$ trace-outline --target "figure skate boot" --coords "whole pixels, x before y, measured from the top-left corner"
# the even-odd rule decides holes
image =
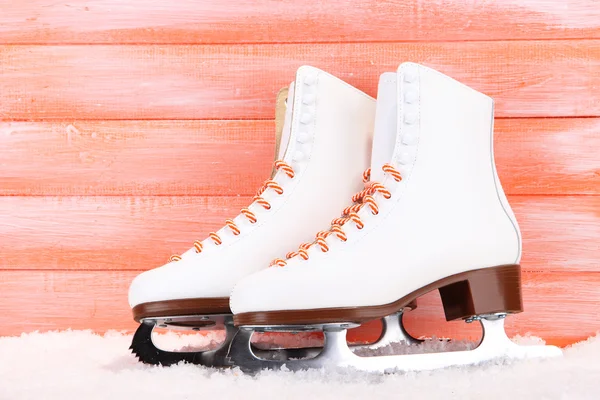
[[[229,357],[233,363],[249,371],[285,366],[291,370],[317,367],[352,368],[365,371],[382,372],[435,369],[455,365],[474,364],[496,358],[523,358],[561,355],[561,350],[552,346],[518,346],[508,339],[504,330],[504,317],[522,311],[520,262],[521,238],[517,222],[499,182],[493,155],[493,99],[431,69],[414,63],[403,63],[396,72],[384,74],[382,81],[393,81],[393,118],[376,126],[372,156],[371,181],[352,199],[354,203],[327,231],[319,232],[311,245],[304,245],[288,259],[275,259],[276,266],[261,271],[239,281],[232,292],[230,304],[239,330],[230,347]],[[347,347],[345,337],[347,328],[400,311],[411,301],[432,290],[439,290],[447,320],[480,321],[484,332],[483,340],[475,350],[423,354],[359,357]],[[315,358],[270,362],[253,353],[248,344],[253,331],[294,331],[321,328],[325,334],[325,347]]]
[[[146,363],[168,365],[182,361],[211,366],[227,365],[225,357],[231,339],[235,333],[229,303],[229,295],[234,284],[243,277],[268,266],[270,259],[293,248],[300,242],[309,240],[316,230],[326,227],[344,204],[349,196],[360,188],[360,182],[348,178],[362,173],[369,165],[375,107],[375,100],[342,81],[318,69],[304,66],[297,71],[296,80],[290,87],[283,131],[272,178],[266,181],[249,207],[243,209],[238,217],[226,221],[226,226],[216,232],[210,233],[207,239],[195,242],[192,248],[180,256],[173,256],[169,264],[140,274],[133,282],[128,293],[135,320],[141,323],[134,337],[131,348],[141,361]],[[171,352],[158,349],[152,342],[151,333],[155,326],[173,329],[213,329],[218,326],[225,326],[226,339],[217,349],[201,352]]]

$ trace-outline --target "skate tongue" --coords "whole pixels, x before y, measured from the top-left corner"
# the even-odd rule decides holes
[[[286,105],[289,87],[287,86],[279,90],[276,98],[275,117],[275,131],[276,135],[275,156],[275,161],[278,159],[280,147],[287,107]]]
[[[287,93],[287,99],[284,99],[284,103],[286,107],[285,112],[285,116],[283,122],[280,141],[278,148],[276,152],[276,160],[282,160],[285,154],[290,140],[291,134],[293,104],[295,83],[293,81],[288,88]]]
[[[371,180],[375,182],[383,181],[384,175],[382,168],[384,164],[389,163],[392,157],[395,145],[397,125],[397,98],[396,73],[392,72],[386,72],[381,75],[379,80],[377,98],[373,143],[371,161]]]

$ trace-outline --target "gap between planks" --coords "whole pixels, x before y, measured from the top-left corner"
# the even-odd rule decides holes
[[[33,118],[20,120],[16,119],[0,119],[0,123],[4,122],[8,123],[13,122],[38,123],[65,123],[81,121],[92,122],[138,122],[142,121],[153,122],[167,122],[171,121],[190,122],[250,122],[254,121],[261,122],[268,122],[273,121],[272,117],[266,116],[265,117],[231,118],[169,118],[167,117],[163,118],[159,117],[155,118],[150,117],[144,118],[124,118],[116,119],[94,118],[68,118],[64,117],[52,118],[53,117],[37,119]],[[514,121],[534,119],[545,120],[584,119],[598,119],[600,116],[596,115],[579,115],[555,116],[551,115],[547,116],[495,116],[494,120],[516,120]]]

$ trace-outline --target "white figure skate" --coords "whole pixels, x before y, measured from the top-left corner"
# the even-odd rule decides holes
[[[295,82],[290,86],[287,109],[280,149],[272,178],[266,181],[249,207],[242,210],[238,217],[226,221],[226,226],[217,232],[211,233],[207,239],[194,242],[194,247],[180,256],[174,256],[167,265],[142,273],[130,284],[129,299],[135,320],[141,323],[134,337],[131,350],[144,363],[168,365],[182,361],[212,366],[226,365],[225,356],[235,331],[229,306],[229,295],[235,283],[243,277],[266,267],[275,256],[292,249],[301,241],[309,241],[315,231],[326,227],[351,195],[360,188],[361,183],[349,178],[361,174],[369,165],[375,107],[375,100],[342,81],[318,69],[305,66],[298,70]],[[225,326],[226,340],[215,350],[200,352],[170,352],[159,349],[152,342],[151,334],[155,326],[164,328],[201,330]],[[394,330],[399,340],[402,326],[391,326],[381,340],[387,340]],[[310,353],[311,349],[282,351],[287,357]]]
[[[230,297],[235,324],[241,328],[233,341],[228,355],[232,362],[246,370],[285,367],[292,369],[319,367],[350,367],[366,371],[380,372],[435,369],[455,365],[474,364],[497,358],[517,358],[561,355],[561,350],[552,346],[518,346],[507,338],[503,324],[505,316],[522,311],[520,266],[521,248],[520,230],[497,177],[493,154],[493,103],[492,99],[432,69],[412,63],[403,63],[396,73],[383,74],[380,85],[390,84],[391,96],[378,96],[377,119],[372,157],[371,181],[353,198],[354,204],[344,210],[344,217],[337,220],[328,231],[319,232],[311,245],[303,245],[289,260],[276,259],[277,266],[261,271],[238,282]],[[372,357],[359,357],[348,348],[345,340],[346,328],[400,311],[411,301],[436,288],[440,293],[447,320],[480,321],[485,333],[476,350]],[[325,348],[316,357],[302,360],[268,361],[253,353],[248,344],[253,331],[289,331],[322,329],[325,334]],[[391,119],[378,115],[388,101]]]

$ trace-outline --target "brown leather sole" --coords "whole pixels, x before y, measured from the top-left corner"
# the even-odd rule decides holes
[[[521,288],[521,271],[519,265],[503,265],[501,266],[473,270],[453,275],[439,280],[417,290],[392,303],[378,306],[335,308],[240,313],[234,316],[234,322],[236,326],[247,325],[300,325],[349,322],[360,323],[379,318],[401,311],[409,304],[424,294],[437,289],[440,293],[447,321],[467,318],[477,315],[497,313],[517,313],[523,311]]]
[[[209,298],[187,299],[160,301],[144,303],[135,306],[132,311],[135,321],[140,322],[141,319],[146,318],[174,316],[195,315],[228,314],[232,314],[229,305],[229,297],[223,298]]]

